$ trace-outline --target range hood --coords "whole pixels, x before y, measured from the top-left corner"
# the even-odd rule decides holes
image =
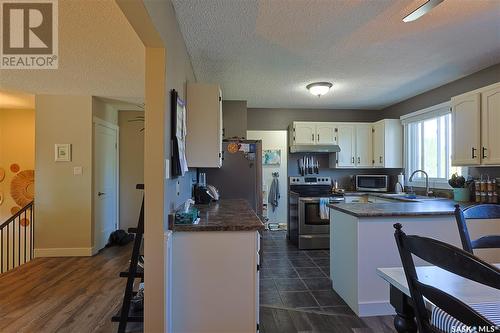
[[[340,147],[337,145],[291,145],[290,148],[290,153],[336,153],[341,151]]]

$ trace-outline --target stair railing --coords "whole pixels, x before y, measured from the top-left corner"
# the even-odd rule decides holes
[[[5,222],[0,225],[0,273],[4,273],[29,261],[33,258],[34,244],[34,200],[17,212]]]

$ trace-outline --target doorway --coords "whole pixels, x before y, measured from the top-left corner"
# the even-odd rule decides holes
[[[94,212],[94,253],[105,247],[111,233],[118,229],[118,217],[119,213],[118,196],[118,141],[119,131],[116,125],[94,118],[93,125],[94,147],[94,183],[93,190]]]

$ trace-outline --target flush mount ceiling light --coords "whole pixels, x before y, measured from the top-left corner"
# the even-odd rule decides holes
[[[418,19],[429,12],[430,11],[444,1],[445,0],[429,0],[426,2],[411,13],[402,19],[406,23],[414,21]]]
[[[332,83],[328,82],[316,82],[314,83],[309,84],[305,87],[309,90],[310,93],[319,97],[327,93],[328,93],[332,86]]]

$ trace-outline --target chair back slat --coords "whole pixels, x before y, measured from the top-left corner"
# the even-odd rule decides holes
[[[465,304],[452,296],[434,287],[422,283],[418,278],[413,259],[414,255],[434,265],[458,275],[496,289],[500,289],[500,270],[465,251],[461,249],[434,239],[417,236],[407,236],[402,230],[400,223],[394,225],[395,229],[395,237],[413,304],[419,332],[433,332],[437,331],[431,324],[430,315],[425,306],[424,297],[455,318],[467,325],[472,326],[482,325],[491,326],[492,323]]]
[[[473,255],[473,249],[478,248],[500,248],[500,236],[490,235],[494,237],[489,239],[489,235],[487,239],[481,241],[477,240],[471,240],[467,225],[467,219],[500,219],[500,205],[492,204],[483,204],[469,207],[462,210],[459,205],[455,205],[455,216],[463,249]]]
[[[466,304],[454,297],[432,286],[427,285],[415,280],[414,283],[415,287],[419,290],[421,294],[436,306],[443,310],[454,318],[459,318],[462,323],[468,326],[494,326],[494,324],[486,318],[476,312]]]
[[[406,246],[409,251],[416,256],[433,265],[438,266],[448,271],[479,283],[495,288],[500,288],[500,270],[467,252],[446,243],[430,238],[411,235],[413,236],[405,236]]]

